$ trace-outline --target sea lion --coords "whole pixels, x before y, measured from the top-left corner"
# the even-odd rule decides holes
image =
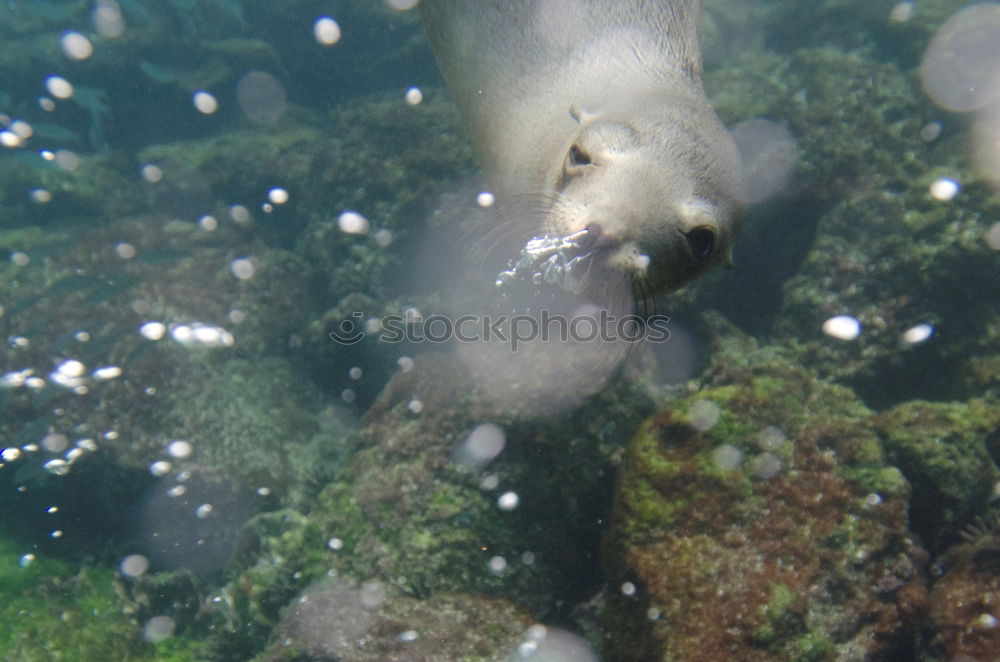
[[[529,200],[542,207],[521,255],[497,281],[545,277],[572,291],[586,287],[585,276],[620,274],[643,283],[643,291],[673,290],[717,264],[729,262],[742,208],[742,179],[736,146],[708,103],[702,86],[699,30],[702,0],[421,0],[420,8],[435,56],[501,204]]]

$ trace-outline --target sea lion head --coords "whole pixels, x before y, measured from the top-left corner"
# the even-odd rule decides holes
[[[660,95],[631,95],[627,100],[610,103],[597,113],[575,106],[568,109],[577,126],[549,171],[548,187],[556,193],[545,219],[545,235],[579,237],[580,249],[594,255],[594,264],[587,269],[624,274],[642,282],[646,292],[672,291],[720,263],[731,264],[731,251],[742,213],[742,181],[738,153],[729,135],[701,94],[693,94],[687,99]]]

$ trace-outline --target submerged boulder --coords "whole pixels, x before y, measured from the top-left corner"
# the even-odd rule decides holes
[[[862,660],[880,653],[905,651],[927,598],[920,571],[923,554],[907,532],[908,485],[898,470],[886,464],[870,411],[847,389],[818,380],[798,367],[772,360],[764,369],[754,368],[737,382],[704,389],[676,403],[647,421],[631,442],[619,477],[612,526],[606,538],[608,596],[604,612],[607,660]]]

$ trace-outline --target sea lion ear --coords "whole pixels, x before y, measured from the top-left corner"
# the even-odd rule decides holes
[[[589,123],[598,115],[581,108],[575,104],[572,104],[569,110],[571,117],[578,123],[582,125]]]

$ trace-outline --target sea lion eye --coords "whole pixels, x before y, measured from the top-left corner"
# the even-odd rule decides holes
[[[704,227],[696,228],[684,235],[696,260],[703,261],[710,257],[713,252],[715,244],[715,234],[713,230]]]
[[[582,166],[591,165],[592,161],[588,154],[582,150],[579,146],[574,145],[570,148],[569,157],[570,164],[576,166]]]

